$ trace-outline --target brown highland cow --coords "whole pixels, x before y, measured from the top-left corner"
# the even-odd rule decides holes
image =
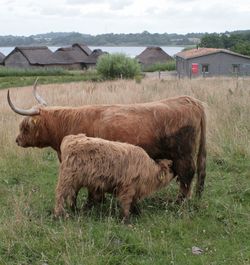
[[[75,108],[57,107],[47,107],[45,101],[36,93],[36,82],[34,88],[34,94],[37,100],[40,104],[28,110],[17,108],[12,102],[8,91],[7,98],[11,109],[18,114],[26,116],[20,124],[20,132],[16,139],[18,145],[24,147],[37,147],[41,148],[50,146],[57,151],[59,161],[61,156],[60,149],[60,145],[64,137],[71,134],[74,135],[81,133],[85,134],[89,137],[97,137],[108,140],[129,143],[143,148],[152,159],[167,159],[173,161],[173,170],[180,183],[180,192],[178,198],[178,202],[189,197],[192,180],[197,168],[197,176],[196,195],[200,197],[204,188],[204,182],[206,174],[206,118],[204,108],[201,102],[194,98],[187,96],[168,98],[153,102],[133,104],[93,105],[87,105]],[[102,200],[102,196],[101,192],[89,190],[88,202]]]
[[[66,201],[72,208],[76,207],[76,198],[79,190],[83,187],[89,188],[94,191],[97,190],[102,191],[102,193],[108,192],[112,193],[117,197],[122,209],[122,215],[125,222],[128,221],[130,211],[135,205],[137,201],[149,195],[153,192],[167,185],[172,179],[174,175],[171,169],[172,161],[168,160],[160,160],[156,162],[148,156],[148,154],[141,148],[130,144],[105,140],[98,138],[92,138],[82,134],[66,136],[63,140],[61,146],[61,161],[59,174],[59,178],[56,190],[56,194],[55,217],[65,214],[64,205]]]

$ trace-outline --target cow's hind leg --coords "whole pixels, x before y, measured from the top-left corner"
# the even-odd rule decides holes
[[[177,175],[178,175],[178,179],[180,182],[180,190],[179,194],[177,198],[177,203],[180,203],[187,199],[191,196],[191,185],[195,172],[195,164],[192,158],[188,157],[189,158],[178,159],[180,160],[175,161],[174,165],[174,169]]]

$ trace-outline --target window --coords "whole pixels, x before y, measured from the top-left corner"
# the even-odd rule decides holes
[[[239,72],[240,65],[238,64],[233,64],[232,67],[232,72],[236,74],[240,73]]]
[[[209,73],[209,64],[202,64],[202,73]]]

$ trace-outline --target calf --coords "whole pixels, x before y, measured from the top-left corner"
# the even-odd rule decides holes
[[[71,135],[64,137],[61,146],[61,155],[62,161],[60,165],[59,179],[56,190],[56,194],[55,217],[65,214],[64,205],[66,201],[74,209],[76,206],[76,199],[78,191],[83,187],[93,190],[101,190],[103,193],[108,192],[112,193],[117,197],[122,209],[122,215],[125,222],[127,222],[129,217],[130,211],[135,205],[137,201],[149,195],[153,192],[165,186],[170,182],[174,175],[171,169],[172,161],[164,159],[156,162],[148,156],[148,154],[141,148],[130,144],[105,140],[104,139],[88,137],[82,133],[77,135]]]

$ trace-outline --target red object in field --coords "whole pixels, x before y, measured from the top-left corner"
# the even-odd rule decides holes
[[[193,74],[197,74],[199,70],[198,63],[192,63],[192,72]]]

